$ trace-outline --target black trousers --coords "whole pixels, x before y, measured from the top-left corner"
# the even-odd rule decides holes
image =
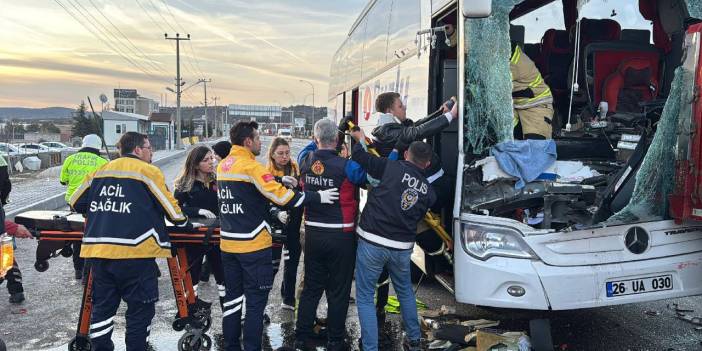
[[[155,303],[158,299],[158,283],[157,278],[158,268],[155,259],[91,259],[90,263],[93,275],[93,307],[91,316],[90,337],[94,351],[111,351],[115,349],[111,339],[115,317],[121,301],[125,301],[127,305],[126,316],[126,329],[125,342],[127,351],[146,350],[146,340],[150,332],[151,322],[155,314]]]
[[[214,276],[218,289],[220,304],[222,304],[226,295],[224,283],[224,274],[222,266],[221,255],[219,245],[188,245],[185,249],[187,254],[188,264],[190,268],[190,273],[194,289],[197,289],[197,286],[200,280],[199,278],[203,268],[203,258],[207,258],[208,263]]]
[[[293,227],[287,227],[290,229],[286,231],[286,242],[282,250],[282,259],[284,263],[284,271],[283,280],[281,286],[281,295],[284,303],[291,306],[295,306],[295,295],[297,274],[297,270],[299,265],[301,252],[299,222],[298,223],[296,229]]]
[[[356,239],[353,233],[337,231],[323,231],[313,227],[306,227],[305,238],[305,258],[304,262],[305,280],[299,303],[296,328],[296,339],[304,341],[311,336],[319,300],[324,292],[328,301],[327,328],[329,342],[343,341],[345,336],[345,322],[347,314],[351,286],[355,264],[356,248]]]
[[[85,259],[84,259],[80,257],[81,247],[82,242],[78,241],[72,244],[73,253],[72,258],[74,269],[77,272],[82,272],[84,269],[85,263]]]

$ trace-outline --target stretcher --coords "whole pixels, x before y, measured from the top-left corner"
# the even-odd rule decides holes
[[[174,254],[167,261],[178,312],[177,317],[172,324],[172,328],[179,332],[185,330],[178,342],[177,350],[182,351],[191,351],[210,350],[213,341],[206,333],[211,325],[210,309],[197,305],[189,268],[185,247],[189,245],[219,244],[219,224],[217,219],[198,219],[197,222],[203,226],[189,230],[178,228],[166,222]],[[28,211],[15,216],[15,223],[24,225],[37,236],[38,242],[34,267],[41,273],[49,268],[48,260],[57,256],[70,257],[74,254],[70,244],[83,240],[84,219],[82,215],[66,211]],[[76,335],[69,344],[69,351],[88,351],[92,349],[89,337],[92,302],[92,273],[88,266],[87,280],[84,288]]]

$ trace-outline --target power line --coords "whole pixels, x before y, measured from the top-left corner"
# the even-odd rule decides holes
[[[88,16],[94,21],[89,22],[104,35],[107,37],[104,32],[110,33],[108,34],[113,37],[116,42],[120,44],[125,48],[130,51],[137,56],[136,52],[130,48],[117,38],[117,36],[92,15],[78,0],[65,0],[72,6],[83,16]],[[151,70],[141,65],[138,66],[142,67],[147,69],[144,70],[149,71],[150,75],[154,76]],[[76,4],[84,10],[82,11],[76,7]],[[97,28],[96,24],[100,26],[102,28]]]
[[[92,0],[88,0],[92,5],[98,12],[112,27],[116,29],[119,34],[128,42],[140,53],[142,58],[154,68],[159,71],[165,74],[169,73],[161,67],[153,63],[153,61],[130,40],[111,20],[98,8]]]
[[[174,15],[170,8],[170,7],[166,1],[167,0],[162,0],[163,3],[168,13],[173,20],[176,26],[177,25],[183,32],[187,32],[180,24]],[[197,72],[196,74],[203,76],[205,75],[200,68],[199,73],[198,71],[186,55],[185,54],[186,60],[186,61],[193,69],[193,71]],[[192,44],[192,42],[189,42],[192,57],[197,61],[197,60]]]
[[[166,23],[171,30],[175,32],[179,32],[162,14],[156,5],[153,0],[149,0],[149,2],[154,9],[165,24]],[[188,72],[194,76],[200,76],[192,66],[189,59],[187,55],[182,55],[185,59],[186,65],[183,66]],[[168,12],[170,13],[170,8],[168,8],[166,3],[164,3]],[[171,16],[177,25],[177,22],[171,13]],[[182,28],[181,26],[182,33],[188,33]],[[189,68],[187,64],[191,64]]]
[[[162,33],[166,33],[167,32],[158,22],[154,20],[150,13],[142,4],[139,0],[135,0],[139,6],[149,18],[153,24],[154,23],[160,29]]]
[[[117,54],[130,64],[151,78],[158,79],[145,70],[140,66],[126,56],[119,50],[103,39],[102,36],[97,33],[89,27],[82,21],[62,3],[58,0],[53,0],[78,23],[94,36],[97,39],[107,46],[111,50]]]

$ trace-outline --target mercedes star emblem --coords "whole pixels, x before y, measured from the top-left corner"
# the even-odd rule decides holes
[[[631,227],[627,232],[625,236],[625,245],[627,249],[631,252],[635,254],[640,254],[646,251],[649,245],[649,235],[643,228],[639,227]]]

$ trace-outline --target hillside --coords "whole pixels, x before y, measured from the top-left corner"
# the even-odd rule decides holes
[[[4,120],[15,119],[34,119],[38,120],[51,119],[64,119],[71,118],[71,114],[74,110],[69,108],[59,107],[37,108],[28,108],[6,107],[0,107],[0,119]]]

